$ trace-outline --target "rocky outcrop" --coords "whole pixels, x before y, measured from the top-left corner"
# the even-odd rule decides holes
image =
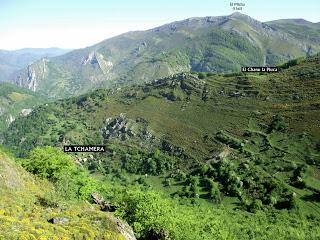
[[[97,192],[95,192],[91,194],[92,199],[95,204],[99,205],[101,210],[103,211],[114,212],[116,210],[116,206],[109,202],[105,200],[101,194]]]
[[[130,227],[128,223],[123,220],[122,220],[119,218],[117,218],[112,215],[110,215],[109,218],[113,223],[114,221],[117,231],[120,232],[122,234],[125,240],[136,240],[133,229]],[[100,193],[96,192],[95,192],[91,194],[92,199],[94,203],[100,206],[101,211],[113,212],[116,210],[116,206],[106,201]]]
[[[188,73],[181,73],[179,74],[175,74],[168,77],[163,78],[155,80],[151,83],[147,85],[146,90],[157,89],[159,90],[159,95],[164,97],[171,101],[189,100],[191,95],[195,96],[196,95],[204,100],[205,100],[209,97],[209,93],[206,86],[206,81],[199,79],[197,75]]]
[[[174,145],[168,141],[166,140],[162,140],[161,143],[161,148],[162,150],[167,152],[176,156],[178,156],[182,158],[186,158],[187,157],[184,152],[184,150],[180,147],[178,147]]]
[[[190,91],[201,93],[205,85],[205,81],[202,80],[197,77],[199,76],[189,73],[177,73],[179,74],[174,74],[170,76],[155,80],[150,84],[154,87],[162,88],[166,86],[173,88],[180,87],[186,94],[190,93]]]
[[[136,138],[150,142],[154,142],[157,140],[156,138],[151,132],[148,128],[146,121],[142,121],[140,117],[135,120],[127,118],[124,114],[120,114],[118,117],[114,118],[110,118],[106,119],[105,124],[100,130],[105,140],[108,140],[113,138],[117,138],[123,140],[123,141],[132,138]]]
[[[19,115],[24,117],[29,115],[32,111],[33,110],[29,108],[27,109],[22,109],[20,113],[21,114]]]
[[[69,219],[65,217],[55,217],[50,219],[47,221],[53,224],[65,224],[69,222]]]
[[[16,119],[10,114],[9,114],[6,119],[7,126],[8,125],[9,125]]]
[[[134,234],[134,232],[130,225],[126,222],[120,219],[121,218],[112,217],[111,220],[116,223],[116,228],[123,236],[125,240],[136,240],[136,238]]]
[[[103,55],[95,51],[93,51],[89,53],[89,55],[84,58],[81,63],[83,65],[98,65],[101,71],[105,74],[109,73],[112,68],[113,68],[113,64],[110,60],[106,60]]]
[[[28,65],[27,69],[23,71],[16,77],[15,82],[18,86],[27,88],[35,92],[36,91],[38,90],[40,82],[47,77],[48,73],[48,68],[47,64],[49,60],[45,58],[42,59],[32,64]]]

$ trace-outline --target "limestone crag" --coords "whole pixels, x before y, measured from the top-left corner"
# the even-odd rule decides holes
[[[104,127],[101,128],[101,132],[105,140],[108,140],[113,138],[117,138],[124,141],[125,140],[132,138],[137,138],[141,140],[149,141],[150,142],[154,142],[157,140],[156,138],[151,132],[148,128],[147,123],[139,118],[135,120],[127,118],[124,114],[120,114],[118,117],[114,118],[110,118],[106,119]]]

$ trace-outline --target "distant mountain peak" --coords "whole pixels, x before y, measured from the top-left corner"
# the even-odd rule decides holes
[[[188,18],[183,20],[177,21],[160,26],[149,30],[150,31],[155,32],[163,30],[168,29],[175,31],[179,29],[179,28],[188,27],[195,27],[193,28],[208,26],[219,26],[230,20],[235,19],[249,23],[257,25],[263,24],[259,21],[247,15],[243,14],[239,12],[235,12],[230,15],[216,16],[194,17]]]
[[[235,12],[230,15],[228,16],[235,16],[233,17],[242,16],[250,17],[247,15],[239,12]]]
[[[231,15],[227,16],[229,19],[235,19],[243,21],[257,24],[257,23],[261,24],[263,22],[260,22],[260,21],[253,18],[248,15],[238,12],[235,12],[233,13]]]

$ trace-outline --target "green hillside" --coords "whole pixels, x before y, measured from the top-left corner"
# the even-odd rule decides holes
[[[66,144],[105,144],[108,152],[97,154],[72,154],[76,161],[87,168],[97,180],[112,184],[104,195],[121,208],[119,214],[132,225],[139,239],[147,239],[153,234],[168,234],[174,239],[211,239],[214,234],[219,239],[268,239],[272,237],[279,239],[318,239],[320,234],[316,230],[320,215],[320,151],[319,146],[320,96],[319,91],[320,81],[319,54],[306,59],[302,58],[288,62],[280,66],[280,72],[269,74],[249,73],[218,74],[206,73],[184,73],[160,79],[144,84],[115,89],[97,90],[84,95],[39,106],[26,117],[21,117],[11,124],[4,136],[5,142],[18,156],[29,157],[29,151],[38,146],[55,146],[61,148]],[[182,229],[180,220],[187,225]],[[137,187],[148,193],[140,193]]]
[[[20,115],[25,115],[29,114],[31,110],[35,107],[44,103],[47,101],[45,97],[26,89],[17,87],[18,86],[8,83],[0,83],[0,140],[2,139],[1,134],[10,124],[14,119]]]
[[[13,80],[17,85],[41,92],[51,97],[59,98],[68,97],[85,93],[89,90],[100,88],[140,83],[172,75],[178,73],[192,71],[222,73],[239,71],[241,66],[276,65],[298,57],[314,54],[320,50],[319,43],[320,29],[313,27],[303,27],[293,21],[288,28],[282,22],[262,23],[238,12],[228,16],[197,18],[192,18],[164,25],[150,30],[130,32],[108,39],[90,47],[73,51],[62,56],[40,60],[19,73]]]
[[[63,239],[110,239],[133,240],[135,237],[129,238],[130,231],[126,232],[126,225],[120,220],[116,218],[110,213],[103,212],[99,210],[98,206],[89,203],[82,200],[75,199],[69,200],[64,196],[72,191],[66,189],[60,191],[57,183],[50,182],[46,179],[36,176],[25,171],[15,160],[15,159],[3,150],[0,151],[0,239],[54,239],[58,240]],[[56,150],[55,158],[57,163],[61,158],[66,162],[69,156],[58,155]],[[41,160],[44,161],[45,155],[41,154]],[[32,161],[36,161],[36,155],[33,155]],[[60,170],[67,166],[60,166]],[[124,227],[121,230],[119,226]]]
[[[310,43],[314,41],[320,43],[320,40],[318,36],[320,28],[320,24],[316,23],[309,22],[303,19],[282,19],[284,20],[279,20],[268,22],[267,23],[267,24],[280,30],[285,31],[294,36],[298,39],[309,39]]]

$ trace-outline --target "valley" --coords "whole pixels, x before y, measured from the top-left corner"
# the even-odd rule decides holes
[[[142,201],[141,204],[146,204],[143,199],[150,197],[164,208],[163,204],[177,207],[182,219],[196,207],[198,215],[201,211],[224,211],[223,218],[229,219],[225,214],[237,214],[241,217],[248,213],[255,214],[251,218],[253,222],[262,213],[265,219],[266,229],[270,228],[269,218],[271,213],[279,219],[288,214],[302,222],[310,224],[313,236],[317,235],[315,222],[306,219],[318,219],[320,212],[319,198],[320,188],[319,168],[320,160],[319,141],[319,78],[319,54],[308,58],[302,58],[280,65],[278,73],[242,73],[224,74],[202,73],[183,73],[141,84],[114,89],[101,89],[76,97],[60,100],[37,107],[27,116],[17,118],[4,133],[4,143],[19,157],[28,158],[35,147],[55,146],[62,151],[64,145],[106,145],[106,153],[70,153],[79,165],[87,169],[96,180],[107,185],[109,190],[101,190],[109,200],[123,209],[122,215],[139,235],[148,239],[155,229],[166,226],[160,216],[167,218],[169,213],[160,211],[159,220],[145,222],[146,213],[139,212],[141,217],[133,218],[127,207],[122,206],[123,201]],[[203,239],[204,235],[199,233],[196,237],[189,231],[180,234],[181,224],[167,230],[178,239]],[[230,237],[246,239],[250,235],[240,235],[234,227]],[[134,224],[147,224],[140,231]],[[151,204],[151,211],[156,211],[157,207]],[[251,220],[245,220],[244,224],[252,224]],[[258,234],[255,228],[255,238],[260,239]],[[281,229],[282,234],[288,234],[286,230]],[[264,229],[260,234],[268,236]],[[307,229],[302,234],[311,234]],[[153,230],[147,230],[150,223]],[[143,212],[148,206],[143,205]],[[178,221],[176,214],[173,221]],[[284,226],[277,222],[277,227]],[[275,233],[267,231],[270,236]],[[293,239],[296,233],[292,230]],[[128,190],[133,192],[121,193]]]

